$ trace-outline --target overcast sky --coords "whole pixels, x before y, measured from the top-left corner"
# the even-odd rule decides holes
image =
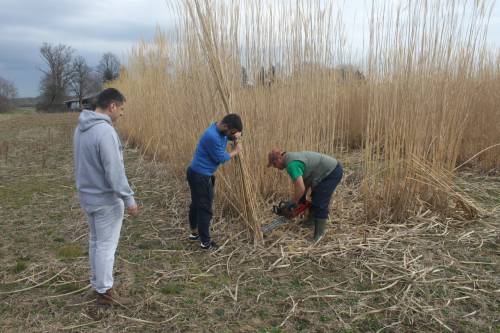
[[[127,51],[141,39],[149,40],[153,38],[157,24],[165,30],[173,29],[173,19],[165,0],[102,0],[98,1],[86,0],[0,0],[0,76],[14,82],[18,89],[20,97],[37,96],[41,73],[37,68],[43,66],[43,62],[39,55],[39,48],[43,42],[68,45],[75,49],[75,55],[83,55],[91,66],[95,66],[104,52],[114,52],[122,61],[126,59]],[[489,36],[491,45],[500,46],[500,7],[497,3],[492,16]],[[357,11],[365,5],[366,0],[353,0],[346,2],[351,9]]]
[[[43,62],[39,54],[39,48],[43,42],[68,45],[75,49],[75,55],[83,55],[91,66],[96,66],[102,54],[109,51],[114,53],[123,61],[126,57],[126,52],[141,39],[150,40],[154,35],[157,24],[166,29],[171,28],[168,8],[164,0],[108,0],[104,1],[60,0],[0,0],[0,76],[13,81],[18,88],[18,95],[22,97],[37,96],[41,73],[37,68],[42,66]]]

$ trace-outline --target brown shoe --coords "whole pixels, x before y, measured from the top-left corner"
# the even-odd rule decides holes
[[[120,297],[114,293],[113,288],[109,288],[105,293],[100,293],[96,292],[96,298],[97,304],[102,305],[112,306],[113,305],[118,305],[127,308],[127,306],[131,304],[132,302],[129,298]]]

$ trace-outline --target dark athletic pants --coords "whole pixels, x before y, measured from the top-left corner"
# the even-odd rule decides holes
[[[328,217],[330,201],[334,191],[341,180],[343,175],[343,169],[339,161],[335,169],[325,178],[313,189],[311,194],[312,198],[312,207],[313,216],[318,219],[327,219]]]
[[[190,188],[191,196],[191,203],[189,211],[189,221],[191,229],[197,229],[200,236],[200,239],[203,244],[208,244],[210,241],[210,237],[209,228],[213,213],[212,206],[214,195],[215,176],[208,176],[197,173],[189,168],[187,170],[187,180]]]

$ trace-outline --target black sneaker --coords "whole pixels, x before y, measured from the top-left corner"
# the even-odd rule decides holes
[[[195,241],[199,239],[199,234],[191,233],[188,238],[190,240]]]
[[[218,247],[218,245],[213,241],[208,242],[210,243],[200,243],[200,246],[202,249],[209,250],[217,249]]]

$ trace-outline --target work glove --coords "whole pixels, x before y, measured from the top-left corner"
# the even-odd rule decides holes
[[[299,204],[304,204],[306,201],[306,194],[304,194],[299,200]]]
[[[291,217],[293,214],[294,209],[297,207],[297,203],[296,205],[293,201],[287,201],[284,205],[284,215],[287,217]]]

